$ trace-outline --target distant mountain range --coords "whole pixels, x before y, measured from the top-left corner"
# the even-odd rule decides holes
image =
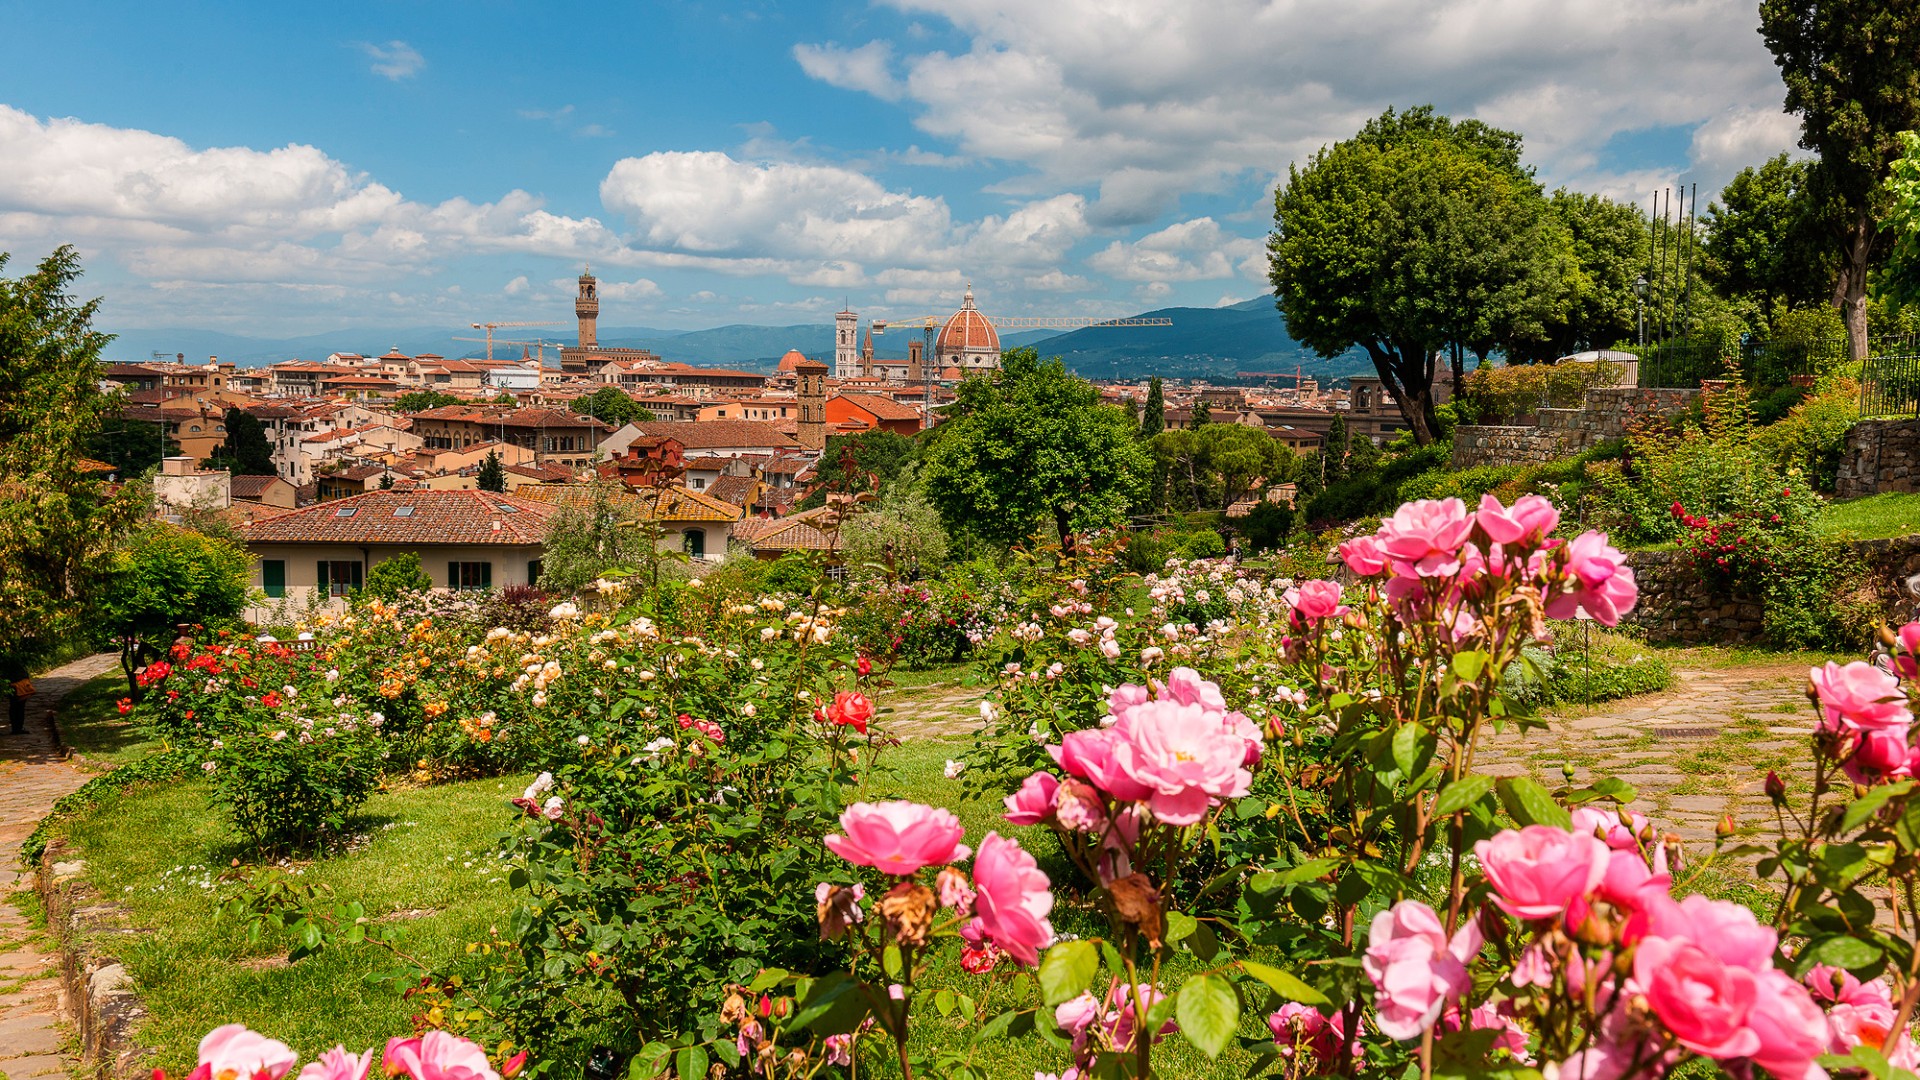
[[[1126,379],[1150,377],[1230,379],[1239,371],[1291,372],[1295,367],[1326,380],[1370,370],[1370,361],[1357,350],[1326,361],[1290,338],[1269,296],[1219,308],[1169,308],[1143,313],[1142,317],[1166,317],[1174,324],[1167,327],[1091,327],[1068,332],[1033,330],[1002,335],[1003,348],[1034,345],[1046,356],[1060,355],[1072,369],[1089,378]],[[337,351],[379,356],[394,348],[407,355],[431,353],[452,357],[484,357],[484,346],[454,338],[478,336],[473,330],[417,327],[396,329],[348,328],[333,332],[280,339],[258,338],[198,329],[122,329],[105,354],[110,361],[138,361],[179,356],[202,363],[209,355],[250,367],[291,359],[321,359]],[[689,332],[641,327],[602,327],[598,338],[604,347],[646,348],[671,361],[769,372],[789,348],[831,362],[834,330],[830,322],[780,326],[738,324]],[[906,334],[878,338],[876,351],[883,356],[902,356],[908,348]],[[521,347],[495,344],[495,359],[518,360]]]

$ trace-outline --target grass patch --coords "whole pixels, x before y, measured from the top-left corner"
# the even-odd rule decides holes
[[[388,987],[367,985],[369,977],[401,966],[382,951],[367,946],[328,950],[293,965],[274,965],[291,943],[266,937],[250,947],[241,926],[216,919],[217,895],[229,888],[222,880],[247,854],[220,816],[209,809],[205,783],[194,781],[143,790],[108,802],[62,824],[61,830],[87,864],[86,875],[103,896],[127,906],[130,924],[146,932],[114,942],[151,1013],[138,1038],[158,1051],[155,1066],[184,1072],[194,1065],[197,1040],[222,1023],[244,1022],[311,1055],[340,1041],[354,1047],[381,1045],[387,1037],[410,1030],[408,1004]],[[511,903],[503,872],[487,853],[508,816],[505,803],[526,780],[497,778],[428,788],[385,791],[370,800],[359,824],[362,837],[346,854],[290,867],[307,881],[331,885],[341,897],[361,900],[371,916],[423,910],[429,914],[406,920],[401,948],[429,963],[450,960],[503,921]]]
[[[1920,533],[1920,493],[1883,493],[1843,502],[1832,503],[1814,524],[1818,532],[1831,538],[1864,540],[1893,538]]]
[[[110,673],[96,677],[71,692],[58,706],[56,720],[63,743],[92,762],[110,768],[143,758],[158,746],[138,726],[119,714],[116,702],[127,694],[126,682],[116,668]]]

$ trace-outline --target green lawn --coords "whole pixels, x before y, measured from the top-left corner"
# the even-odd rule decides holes
[[[125,679],[117,669],[89,681],[66,697],[59,706],[58,723],[62,741],[94,766],[113,767],[139,759],[155,749],[157,744],[119,716],[116,703],[129,692]]]
[[[1920,494],[1886,493],[1832,504],[1818,522],[1818,528],[1825,535],[1840,539],[1886,539],[1920,533]]]

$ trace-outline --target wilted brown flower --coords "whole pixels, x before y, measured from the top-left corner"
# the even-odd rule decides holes
[[[937,899],[931,890],[917,882],[903,881],[892,888],[879,902],[876,909],[884,919],[894,940],[904,946],[920,946],[926,943],[934,914],[937,909]]]
[[[1164,918],[1157,889],[1145,875],[1136,872],[1110,882],[1108,889],[1114,900],[1116,910],[1122,921],[1137,928],[1155,948],[1160,947],[1164,934]]]

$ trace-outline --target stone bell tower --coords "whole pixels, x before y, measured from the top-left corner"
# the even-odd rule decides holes
[[[817,361],[803,360],[793,367],[797,380],[797,396],[799,408],[797,439],[807,449],[820,452],[826,443],[825,414],[827,366]]]
[[[599,311],[599,303],[597,295],[597,279],[591,274],[589,265],[579,278],[575,307],[578,324],[578,347],[583,350],[594,349],[597,345],[597,319]]]

